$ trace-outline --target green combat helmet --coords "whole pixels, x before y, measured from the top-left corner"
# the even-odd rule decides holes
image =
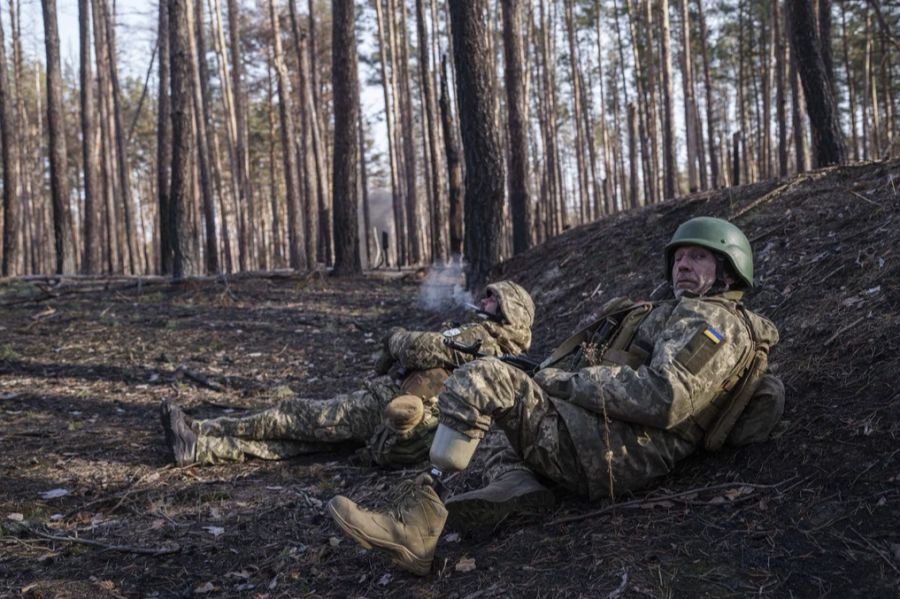
[[[704,247],[725,259],[744,287],[748,289],[753,287],[753,256],[749,241],[743,232],[736,226],[722,219],[710,217],[695,217],[681,224],[665,248],[667,280],[671,283],[674,251],[680,246],[691,245]],[[717,278],[721,278],[721,272]]]

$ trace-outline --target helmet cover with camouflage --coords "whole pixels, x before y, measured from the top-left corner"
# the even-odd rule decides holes
[[[531,330],[535,313],[535,307],[531,296],[523,287],[511,281],[505,280],[487,286],[486,293],[495,296],[498,300],[500,312],[503,318],[503,323],[488,322],[484,323],[504,349],[509,353],[515,354],[525,352],[530,347],[531,337]]]

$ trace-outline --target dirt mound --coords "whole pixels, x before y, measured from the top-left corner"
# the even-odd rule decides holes
[[[173,398],[195,416],[209,416],[265,406],[294,393],[319,398],[354,389],[381,334],[391,326],[434,327],[440,318],[415,304],[419,280],[382,275],[350,280],[277,275],[206,280],[176,286],[162,280],[6,281],[0,292],[0,596],[68,597],[177,596],[317,597],[328,596],[494,597],[513,596],[680,597],[729,596],[814,597],[896,597],[900,582],[899,358],[900,270],[900,161],[821,170],[781,184],[773,182],[701,194],[581,227],[499,266],[494,278],[514,278],[532,292],[538,306],[533,354],[542,357],[594,309],[613,296],[649,297],[662,291],[662,246],[682,220],[701,214],[730,218],[746,231],[755,249],[758,286],[746,303],[779,324],[782,340],[771,357],[789,392],[785,420],[776,438],[767,443],[693,456],[653,490],[594,504],[565,495],[554,514],[506,521],[483,539],[462,539],[448,530],[437,549],[435,574],[423,580],[388,567],[383,559],[339,536],[323,504],[338,492],[368,504],[385,500],[396,483],[417,473],[375,471],[350,450],[286,461],[178,469],[168,466],[156,411],[161,398]],[[476,469],[448,481],[456,491],[479,483]]]

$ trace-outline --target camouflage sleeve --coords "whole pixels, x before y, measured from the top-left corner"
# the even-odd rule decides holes
[[[451,349],[444,345],[444,339],[450,339],[464,345],[469,345],[481,341],[480,351],[492,355],[498,355],[502,352],[496,341],[480,323],[472,323],[450,328],[442,332],[422,332],[402,331],[392,335],[388,342],[390,353],[402,366],[409,370],[421,370],[440,367],[450,370],[475,358],[469,354]]]
[[[712,303],[691,299],[682,301],[657,333],[650,363],[635,370],[626,366],[592,366],[572,373],[554,369],[539,372],[536,381],[550,394],[567,400],[589,410],[606,414],[614,419],[666,430],[676,430],[696,424],[695,416],[719,394],[725,381],[752,345],[748,331],[739,317]]]

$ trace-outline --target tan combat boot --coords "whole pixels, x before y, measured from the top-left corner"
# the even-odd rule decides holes
[[[344,496],[336,496],[328,504],[328,510],[336,523],[347,535],[366,549],[377,547],[387,551],[398,566],[420,576],[429,575],[435,549],[447,517],[447,511],[437,494],[431,487],[432,479],[426,474],[422,474],[413,481],[404,481],[398,489],[397,498],[391,510],[380,512],[366,510]]]
[[[486,487],[454,496],[445,503],[449,513],[448,524],[452,529],[468,533],[485,533],[489,532],[512,513],[547,511],[555,505],[555,498],[553,493],[539,482],[531,471],[522,469],[506,471]]]

